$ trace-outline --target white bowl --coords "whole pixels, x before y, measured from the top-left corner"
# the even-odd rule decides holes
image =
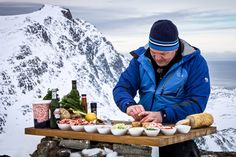
[[[176,131],[176,128],[174,127],[163,127],[162,126],[161,131],[164,135],[174,135]]]
[[[129,132],[131,136],[140,136],[143,132],[144,128],[142,127],[132,127],[128,129]]]
[[[82,125],[71,125],[71,129],[75,131],[83,131],[84,130],[84,126]]]
[[[110,130],[111,126],[107,125],[97,125],[97,129],[98,133],[103,134],[109,134],[111,129]]]
[[[192,126],[184,125],[177,125],[175,126],[177,130],[177,132],[186,134],[187,133],[190,131],[191,127]]]
[[[117,136],[121,136],[126,134],[128,130],[128,128],[123,129],[111,128],[111,131],[113,135]]]
[[[70,130],[71,129],[70,124],[61,124],[57,123],[59,128],[59,129],[64,130]]]
[[[97,130],[96,125],[84,125],[84,130],[89,133],[95,133]]]
[[[144,129],[144,133],[145,132],[147,136],[149,136],[153,137],[158,135],[160,131],[160,128],[156,127],[154,128],[148,128]]]

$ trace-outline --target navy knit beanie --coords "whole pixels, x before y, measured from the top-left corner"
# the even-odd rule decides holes
[[[177,27],[169,20],[157,20],[153,25],[150,31],[149,40],[149,47],[155,50],[164,51],[171,51],[176,49],[179,47],[179,43],[178,32]]]

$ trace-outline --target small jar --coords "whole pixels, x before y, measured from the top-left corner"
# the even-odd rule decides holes
[[[97,114],[97,103],[93,102],[91,103],[90,104],[92,114],[93,113]]]

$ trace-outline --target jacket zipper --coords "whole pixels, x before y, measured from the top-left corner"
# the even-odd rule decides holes
[[[162,86],[161,92],[160,95],[162,96],[164,92],[165,88],[165,85],[170,78],[174,75],[174,72],[172,72],[166,79]],[[155,94],[158,87],[158,86],[157,84],[152,98],[152,102],[150,110],[151,112],[152,110],[155,97]]]
[[[166,79],[162,86],[162,89],[160,95],[162,96],[164,92],[166,83],[168,82],[170,78],[174,75],[174,70]]]

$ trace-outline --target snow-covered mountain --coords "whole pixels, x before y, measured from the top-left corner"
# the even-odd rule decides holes
[[[128,64],[128,60],[122,55],[116,52],[110,42],[91,24],[80,19],[73,18],[69,10],[57,6],[49,5],[44,5],[41,9],[32,13],[12,16],[0,16],[0,97],[0,153],[8,154],[12,156],[24,156],[27,154],[32,153],[40,139],[34,136],[24,135],[24,128],[33,126],[32,108],[31,105],[33,101],[46,94],[48,88],[59,88],[60,98],[71,90],[71,80],[74,79],[78,80],[78,89],[81,93],[86,93],[89,102],[98,102],[98,116],[106,116],[112,119],[125,119],[129,118],[125,114],[121,113],[114,103],[112,93],[112,89],[120,74]],[[198,143],[200,147],[207,150],[220,151],[236,151],[236,129],[235,117],[236,101],[236,90],[231,90],[219,88],[212,88],[212,94],[208,104],[207,111],[212,112],[216,120],[215,124],[218,128],[219,132],[213,135],[198,139]],[[24,141],[25,145],[21,145],[22,141]]]
[[[0,41],[1,45],[1,60],[0,64],[1,68],[0,74],[1,82],[1,86],[0,90],[1,96],[1,106],[0,125],[1,123],[0,131],[3,132],[9,106],[13,106],[18,107],[25,114],[31,110],[31,106],[32,98],[45,95],[48,88],[58,87],[60,91],[60,97],[69,92],[71,85],[71,80],[74,79],[78,80],[78,88],[80,92],[88,94],[88,100],[97,102],[104,106],[109,105],[113,103],[112,99],[111,90],[119,75],[124,68],[125,62],[124,57],[116,52],[113,48],[112,44],[92,25],[82,20],[73,19],[70,11],[56,6],[46,5],[38,11],[30,14],[14,16],[5,16],[1,17],[1,25],[0,29],[1,35]],[[110,112],[114,112],[114,107]]]
[[[73,18],[69,10],[57,6],[49,5],[45,5],[39,10],[32,13],[13,16],[0,16],[1,25],[0,26],[0,52],[1,56],[0,63],[0,78],[1,82],[0,93],[0,132],[1,134],[0,147],[4,147],[9,142],[9,139],[2,140],[2,137],[15,137],[19,140],[24,140],[15,135],[26,137],[23,133],[25,127],[33,126],[32,111],[31,106],[32,102],[40,96],[44,96],[49,88],[59,88],[59,96],[61,97],[66,94],[71,90],[71,80],[76,79],[78,89],[81,94],[86,93],[88,98],[88,102],[98,102],[98,114],[107,116],[111,118],[120,117],[117,115],[122,115],[121,118],[125,116],[118,109],[114,103],[112,93],[112,89],[120,74],[124,69],[127,60],[120,54],[115,51],[111,43],[92,25],[85,21]],[[0,148],[1,152],[4,149]]]
[[[217,126],[217,133],[212,135],[200,138],[197,139],[198,143],[198,145],[201,149],[215,151],[231,151],[236,152],[236,99],[236,89],[228,89],[217,87],[212,87],[210,96],[209,101],[207,105],[206,112],[212,113],[214,116],[214,121],[215,121],[213,125]]]

